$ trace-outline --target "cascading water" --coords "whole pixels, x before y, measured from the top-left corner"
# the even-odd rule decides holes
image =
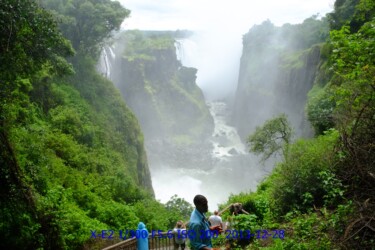
[[[259,167],[258,160],[248,153],[246,147],[242,142],[235,128],[229,125],[228,119],[229,113],[226,102],[220,101],[214,101],[210,100],[207,104],[214,122],[214,131],[209,141],[196,142],[197,149],[187,152],[176,154],[176,149],[165,144],[162,139],[151,141],[145,136],[145,143],[154,191],[156,198],[162,202],[166,202],[175,194],[192,203],[193,197],[197,194],[207,195],[210,212],[217,208],[217,204],[225,202],[231,193],[254,190],[259,180],[266,175],[265,168]],[[103,49],[98,67],[98,71],[115,83],[121,69],[121,56],[125,45],[117,42],[115,47],[107,47]],[[199,56],[199,43],[189,39],[178,39],[175,44],[177,57],[185,67],[193,67]],[[203,70],[200,75],[205,74],[212,78],[216,75],[214,71]],[[189,161],[189,166],[183,167],[185,161]],[[186,159],[174,159],[181,155]],[[162,157],[173,157],[174,162],[169,159]],[[168,152],[167,156],[159,152]]]
[[[110,79],[111,79],[111,71],[113,67],[112,65],[116,58],[116,56],[114,52],[112,47],[109,46],[105,46],[102,51],[100,56],[99,61],[97,65],[97,71],[107,78]]]
[[[223,102],[216,101],[208,103],[209,108],[215,124],[214,132],[210,140],[214,146],[210,156],[213,160],[213,168],[204,170],[196,168],[187,169],[163,165],[157,168],[151,168],[152,180],[156,198],[164,202],[168,201],[172,195],[176,194],[188,201],[191,202],[196,194],[204,194],[208,198],[209,204],[209,210],[217,209],[217,204],[225,202],[231,193],[254,190],[259,180],[263,178],[266,174],[265,168],[259,167],[258,160],[248,153],[235,128],[228,125],[227,119],[228,115],[227,104]]]
[[[189,67],[194,67],[194,62],[190,60],[196,56],[194,52],[198,51],[197,50],[197,44],[193,41],[189,39],[176,39],[175,43],[176,51],[176,55],[178,60],[182,62],[184,66]]]
[[[212,151],[210,156],[213,164],[211,168],[206,170],[198,169],[181,169],[171,168],[170,171],[175,172],[177,177],[171,179],[178,180],[173,191],[190,202],[195,194],[200,193],[207,195],[209,202],[210,210],[215,209],[218,203],[224,203],[231,193],[238,193],[242,191],[247,191],[254,190],[259,180],[263,178],[267,173],[266,168],[261,166],[258,158],[248,153],[248,149],[239,136],[236,129],[229,125],[228,117],[230,116],[229,110],[225,101],[209,101],[207,104],[214,121],[214,131],[210,140],[212,144]],[[175,43],[177,56],[184,66],[195,67],[194,62],[198,62],[199,52],[199,44],[191,39],[187,38],[185,39],[180,39]],[[169,198],[171,193],[167,188],[173,186],[169,180],[169,185],[161,184],[159,177],[163,179],[162,174],[155,173],[153,176],[153,185],[157,195],[161,194],[166,197],[159,197],[164,200]],[[215,72],[200,72],[200,75],[207,74],[215,75]],[[233,72],[233,82],[236,82],[236,72]],[[205,79],[214,77],[202,77]],[[209,92],[204,94],[209,96]],[[185,191],[183,186],[187,186]],[[198,68],[198,74],[201,69]],[[164,174],[169,171],[163,171]],[[165,189],[161,187],[165,185]]]
[[[212,140],[213,146],[213,157],[221,160],[228,161],[228,157],[239,154],[246,154],[246,147],[242,142],[235,128],[231,126],[227,125],[226,116],[228,115],[227,104],[224,102],[209,102],[208,105],[210,109],[211,114],[214,118],[214,132]]]

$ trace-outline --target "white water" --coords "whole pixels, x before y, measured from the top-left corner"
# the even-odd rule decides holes
[[[214,118],[214,132],[213,136],[212,141],[214,148],[212,156],[220,160],[228,161],[231,156],[238,154],[246,154],[246,147],[242,142],[235,128],[231,126],[227,125],[226,117],[228,114],[226,103],[222,102],[213,102],[208,104],[211,114]]]
[[[171,166],[164,164],[155,166],[152,161],[149,162],[153,186],[156,198],[164,203],[166,202],[175,194],[193,204],[193,199],[196,194],[202,194],[207,197],[210,211],[218,210],[218,205],[227,201],[228,197],[232,194],[237,194],[242,191],[246,192],[255,191],[258,182],[267,174],[264,166],[259,165],[259,161],[255,156],[248,153],[247,146],[243,144],[235,128],[228,125],[228,117],[229,113],[226,102],[210,101],[207,103],[214,121],[214,131],[210,141],[213,145],[213,149],[210,156],[213,161],[213,167],[208,170],[199,169],[199,167],[186,169],[175,165]],[[222,70],[219,64],[209,65],[204,63],[203,57],[208,56],[204,52],[208,46],[201,46],[196,42],[197,36],[190,39],[178,39],[175,44],[177,57],[184,66],[198,68],[198,75],[197,83],[202,89],[206,98],[210,100],[215,96],[218,97],[230,94],[230,88],[224,86],[223,83],[233,82],[237,82],[237,76],[238,68],[232,69],[228,66],[237,64],[232,62],[227,62],[226,66],[226,70]],[[204,88],[208,82],[215,82],[216,88]]]
[[[198,57],[198,47],[197,43],[190,39],[176,39],[175,45],[176,49],[176,52],[177,60],[181,61],[184,66],[189,67],[194,67],[195,64],[193,59]]]
[[[149,157],[149,164],[154,192],[157,199],[164,203],[166,202],[175,194],[193,204],[193,199],[196,194],[202,194],[207,197],[210,211],[218,210],[218,204],[226,202],[230,194],[237,194],[242,191],[248,192],[255,189],[258,182],[267,174],[263,166],[260,165],[255,157],[247,152],[247,147],[241,141],[235,128],[229,125],[227,120],[228,112],[226,103],[222,102],[212,101],[207,103],[214,121],[214,130],[211,140],[213,147],[210,157],[212,158],[214,163],[213,167],[208,170],[201,170],[198,166],[187,169],[175,165],[169,166],[164,163],[160,163],[153,162]],[[197,59],[197,44],[191,40],[187,39],[182,39],[175,43],[177,56],[184,66],[194,67],[194,58]],[[98,71],[110,80],[113,77],[116,55],[122,49],[107,47],[103,49],[98,67]],[[211,74],[215,74],[215,72],[203,70],[203,72]],[[202,80],[206,79],[204,76],[199,79]],[[198,68],[198,73],[202,70]],[[236,83],[236,78],[232,80]]]
[[[151,165],[151,173],[153,186],[155,193],[157,199],[164,203],[166,202],[175,194],[191,203],[196,194],[202,194],[207,197],[210,211],[218,210],[218,204],[226,202],[231,193],[236,194],[242,191],[246,191],[255,190],[257,183],[266,173],[262,166],[259,166],[258,161],[246,151],[246,147],[241,141],[235,128],[228,125],[226,119],[227,111],[225,102],[212,102],[207,104],[214,119],[215,129],[211,140],[214,146],[212,156],[215,160],[214,166],[211,170],[191,169],[183,169],[176,166],[163,166],[155,168]]]
[[[189,37],[177,40],[176,53],[177,57],[185,67],[193,67],[198,69],[197,76],[197,85],[201,88],[206,99],[206,101],[213,101],[227,98],[235,93],[236,85],[237,87],[241,53],[241,36],[227,36],[223,35],[221,29],[220,32],[221,39],[212,39],[212,37],[218,37],[214,31],[199,32],[199,30]]]
[[[111,79],[111,76],[112,62],[115,60],[116,56],[112,48],[113,47],[105,46],[102,50],[97,67],[98,72],[105,76],[106,78]]]

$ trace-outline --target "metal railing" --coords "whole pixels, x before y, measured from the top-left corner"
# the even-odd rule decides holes
[[[168,234],[167,232],[163,232],[155,236],[149,235],[148,237],[149,249],[154,249],[173,250],[174,248],[174,241],[173,237],[177,237],[174,233],[172,238],[172,234],[170,233]],[[115,244],[108,247],[101,249],[104,250],[137,250],[137,238],[134,237]]]

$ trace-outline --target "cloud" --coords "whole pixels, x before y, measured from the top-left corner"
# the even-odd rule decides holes
[[[124,28],[129,29],[166,30],[187,29],[196,30],[219,29],[227,30],[232,29],[238,30],[244,33],[254,24],[260,23],[267,19],[278,25],[286,23],[298,23],[314,14],[319,13],[323,15],[332,10],[334,0],[286,0],[282,1],[276,0],[259,0],[255,1],[235,0],[131,0],[119,0],[124,6],[132,11],[131,17],[124,22]]]

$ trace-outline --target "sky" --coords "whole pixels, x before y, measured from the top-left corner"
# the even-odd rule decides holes
[[[319,13],[323,15],[332,10],[333,6],[334,0],[230,0],[120,0],[123,6],[131,10],[131,17],[125,20],[123,27],[128,29],[167,30],[186,29],[195,30],[222,29],[246,32],[254,24],[258,24],[267,19],[277,25],[281,25],[285,23],[298,23],[314,14]]]

